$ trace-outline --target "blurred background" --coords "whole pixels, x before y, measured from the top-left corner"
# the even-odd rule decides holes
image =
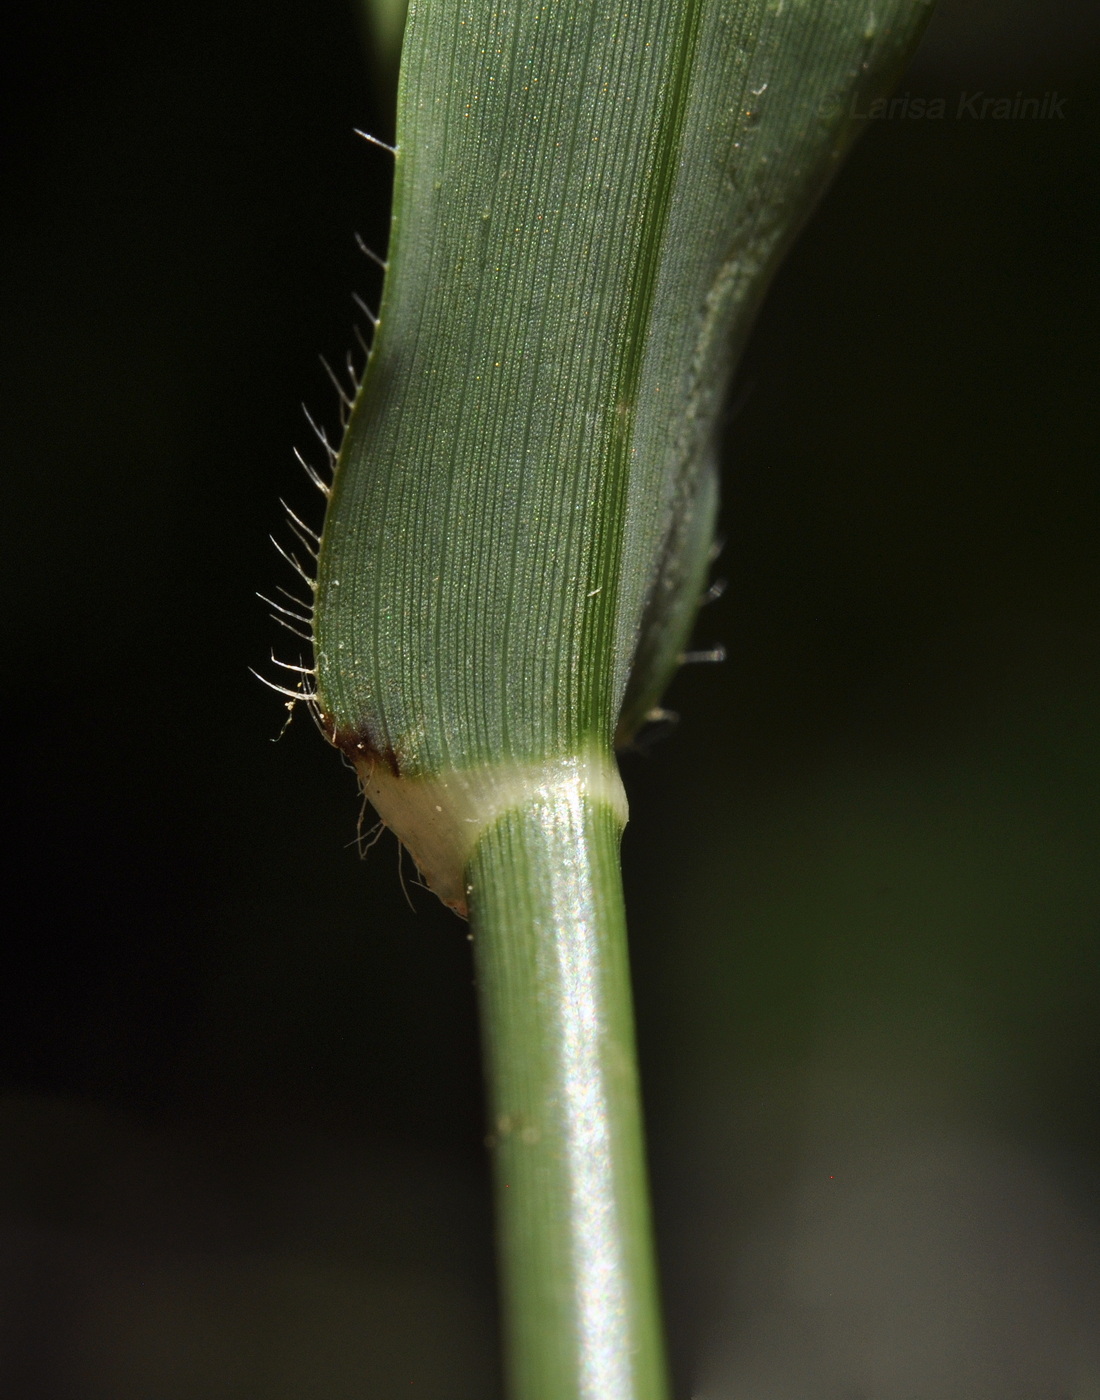
[[[3,121],[4,743],[8,923],[0,985],[0,1393],[18,1400],[328,1400],[405,1395],[484,1400],[500,1395],[490,1214],[471,962],[463,925],[419,889],[406,906],[391,840],[357,859],[355,782],[301,714],[278,743],[283,705],[248,674],[280,639],[255,596],[287,580],[266,536],[282,528],[278,496],[314,523],[318,504],[290,454],[312,446],[300,403],[334,426],[335,400],[316,353],[339,365],[351,340],[352,292],[375,298],[378,280],[352,236],[385,247],[390,165],[351,131],[392,129],[351,2],[85,5],[24,6],[5,21]],[[724,598],[700,617],[698,643],[724,642],[729,662],[682,673],[668,700],[683,718],[673,737],[624,763],[633,812],[625,852],[646,1113],[677,1396],[745,1400],[1096,1400],[1100,1395],[1100,615],[1095,452],[1100,14],[1088,0],[944,0],[900,91],[947,103],[943,120],[868,120],[866,134],[774,285],[740,374],[726,433]],[[1064,99],[1059,117],[994,122],[956,111],[972,93]]]

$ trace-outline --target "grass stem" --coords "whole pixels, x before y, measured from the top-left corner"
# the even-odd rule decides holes
[[[484,1039],[496,1184],[504,1321],[512,1400],[663,1400],[666,1384],[645,1171],[619,853],[621,820],[610,806],[562,786],[539,794],[499,819],[479,841],[467,870]]]

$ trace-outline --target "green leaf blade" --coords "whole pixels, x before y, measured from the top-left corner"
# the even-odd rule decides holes
[[[851,140],[853,99],[893,76],[928,10],[922,0],[881,0],[875,14],[849,0],[637,0],[624,6],[424,1],[410,7],[399,106],[393,233],[378,332],[341,452],[322,541],[315,612],[317,691],[326,726],[347,753],[405,779],[611,752],[616,726],[627,739],[674,670],[698,601],[715,511],[713,436],[735,357],[776,263]]]

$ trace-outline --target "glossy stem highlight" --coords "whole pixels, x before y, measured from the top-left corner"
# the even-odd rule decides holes
[[[621,824],[607,804],[557,789],[498,819],[481,840],[468,867],[471,915],[484,1040],[498,1209],[498,1238],[510,1400],[663,1400],[667,1393],[646,1182],[619,857]]]

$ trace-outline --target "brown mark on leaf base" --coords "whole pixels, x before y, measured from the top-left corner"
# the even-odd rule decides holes
[[[325,712],[320,715],[321,726],[327,738],[357,769],[366,764],[373,768],[377,764],[383,764],[395,778],[401,778],[401,764],[397,752],[390,745],[380,746],[371,733],[371,727],[368,721],[359,729],[338,728],[333,717]]]

